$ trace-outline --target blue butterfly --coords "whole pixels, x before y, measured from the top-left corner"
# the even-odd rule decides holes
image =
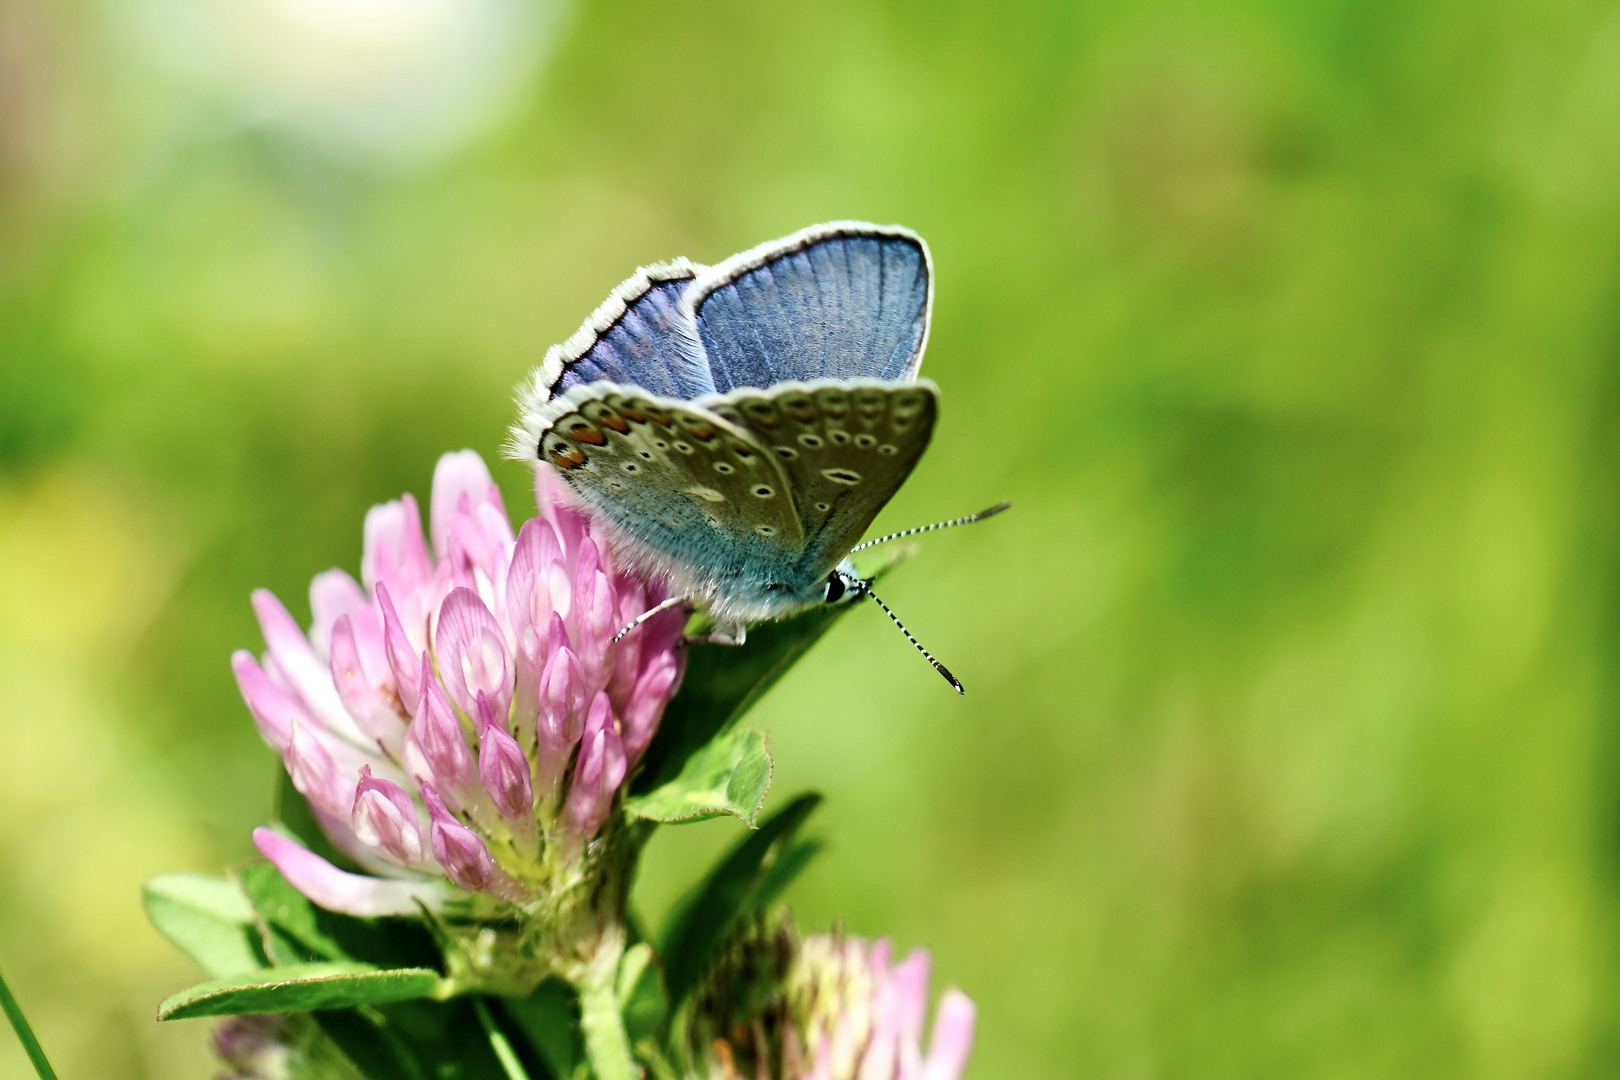
[[[873,593],[848,559],[861,535],[915,467],[930,439],[938,413],[938,388],[917,376],[927,339],[933,292],[930,256],[926,243],[909,229],[855,222],[816,225],[705,267],[682,259],[641,269],[615,289],[572,338],[551,348],[520,394],[520,416],[510,447],[514,457],[551,464],[608,528],[617,549],[635,565],[670,582],[673,603],[694,603],[706,609],[726,640],[743,641],[748,623],[783,617],[817,603]],[[872,541],[978,520],[1003,507]],[[905,634],[960,692],[961,686],[909,633]]]

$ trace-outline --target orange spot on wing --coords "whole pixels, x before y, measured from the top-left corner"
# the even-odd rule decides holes
[[[585,464],[588,459],[580,452],[575,450],[565,454],[559,453],[553,454],[552,461],[555,466],[562,469],[569,469],[576,468]]]
[[[616,413],[605,413],[596,418],[598,422],[620,434],[627,434],[629,430],[629,423]]]
[[[572,438],[578,441],[598,446],[605,445],[606,437],[600,430],[581,424],[571,428],[569,432]]]

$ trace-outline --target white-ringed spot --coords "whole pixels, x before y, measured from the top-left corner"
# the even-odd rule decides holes
[[[677,451],[683,454],[688,455],[693,452],[693,447],[689,444],[683,441],[677,440],[673,445]]]
[[[798,441],[807,448],[814,449],[819,449],[824,445],[824,441],[817,435],[809,433],[798,435]]]
[[[750,492],[756,497],[762,499],[768,499],[773,497],[775,493],[773,489],[767,485],[760,484],[754,487]]]
[[[876,437],[869,434],[863,433],[854,437],[854,445],[859,448],[864,449],[869,449],[876,445],[877,441]]]
[[[765,537],[770,537],[776,535],[776,530],[773,526],[767,525],[757,525],[754,531],[759,535]]]
[[[716,461],[712,466],[715,471],[724,475],[729,475],[735,472],[735,467],[728,462],[720,461]]]
[[[846,444],[851,441],[849,434],[844,429],[829,429],[828,436],[832,442],[841,445]]]
[[[639,472],[639,466],[632,462],[627,462],[622,465],[623,470],[627,473],[633,474]]]
[[[791,447],[785,446],[777,446],[773,448],[781,458],[790,460],[797,457],[797,451]]]
[[[852,470],[846,469],[834,468],[821,470],[821,473],[825,478],[834,482],[848,486],[853,486],[859,484],[862,478],[860,474]]]
[[[898,453],[898,448],[891,444],[883,444],[877,447],[877,453],[887,456],[892,456]]]
[[[816,509],[820,512],[828,512],[831,508],[830,504],[826,502],[818,502],[814,504]]]

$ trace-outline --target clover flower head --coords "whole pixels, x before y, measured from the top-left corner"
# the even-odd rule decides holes
[[[687,1044],[703,1080],[960,1080],[974,1039],[975,1006],[961,991],[948,987],[940,997],[925,1054],[922,1046],[927,1017],[930,958],[926,950],[918,948],[895,964],[889,938],[871,942],[839,933],[799,939],[785,915],[740,934],[714,966],[697,993],[687,1019]]]
[[[946,988],[938,1005],[926,1055],[920,1050],[927,1015],[930,956],[926,949],[916,948],[900,963],[891,962],[891,942],[886,938],[871,942],[836,934],[811,937],[803,941],[789,981],[790,1014],[798,1019],[797,1034],[808,1057],[808,1068],[800,1075],[813,1080],[959,1080],[972,1045],[975,1005],[959,989]]]
[[[614,633],[666,598],[662,586],[619,565],[552,475],[541,469],[536,489],[541,513],[513,534],[497,489],[477,453],[445,454],[435,470],[426,539],[413,497],[373,507],[366,517],[360,581],[335,568],[317,576],[309,588],[313,623],[307,634],[273,595],[260,589],[252,599],[269,650],[261,659],[241,650],[231,658],[238,684],[262,736],[274,748],[332,844],[367,873],[350,874],[272,829],[255,830],[255,843],[293,885],[321,907],[357,915],[415,914],[470,892],[521,905],[537,899],[603,833],[617,795],[648,746],[681,676],[683,611],[674,608],[647,620],[616,643]]]

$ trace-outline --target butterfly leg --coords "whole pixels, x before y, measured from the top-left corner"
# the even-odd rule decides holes
[[[747,638],[747,629],[745,624],[739,623],[730,626],[717,626],[711,633],[704,635],[687,636],[683,639],[687,644],[698,643],[705,643],[738,646],[743,645]]]

